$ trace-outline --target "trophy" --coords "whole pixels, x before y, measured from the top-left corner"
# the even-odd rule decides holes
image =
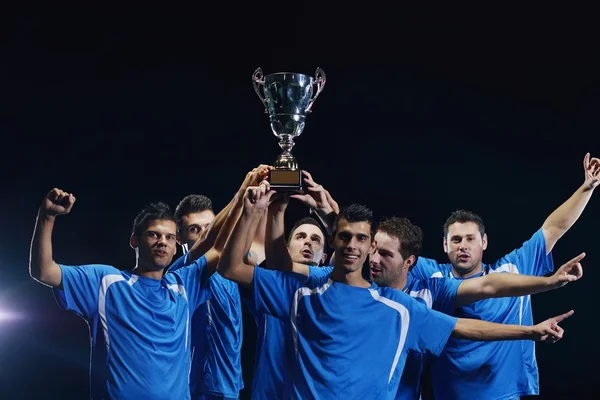
[[[304,131],[306,115],[311,112],[311,108],[314,102],[323,89],[326,79],[324,72],[321,68],[317,68],[314,78],[308,75],[297,73],[285,72],[275,73],[264,76],[261,68],[257,68],[252,77],[252,81],[255,91],[265,107],[265,113],[269,114],[270,124],[273,134],[279,138],[279,145],[283,151],[278,157],[273,165],[274,169],[269,172],[269,182],[271,187],[281,192],[302,192],[302,176],[296,159],[291,153],[295,139]]]

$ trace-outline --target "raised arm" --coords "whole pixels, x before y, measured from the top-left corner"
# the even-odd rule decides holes
[[[585,257],[585,253],[582,253],[561,266],[552,276],[546,277],[542,277],[508,273],[495,273],[477,278],[465,280],[458,286],[457,294],[455,300],[455,307],[460,307],[483,299],[503,297],[516,297],[534,294],[554,289],[559,288],[582,277],[583,271],[580,261]]]
[[[262,181],[259,186],[252,186],[247,189],[243,199],[243,209],[241,215],[237,221],[221,255],[219,266],[219,273],[224,277],[240,284],[249,286],[253,283],[254,273],[254,265],[248,262],[247,255],[247,240],[248,236],[254,229],[253,225],[258,224],[262,215],[268,206],[270,198],[275,192],[270,190],[268,181]]]
[[[229,213],[226,217],[216,238],[212,247],[204,254],[206,258],[208,271],[212,275],[217,270],[221,256],[229,237],[231,236],[233,229],[239,217],[240,212],[243,205],[243,198],[236,198]]]
[[[553,212],[548,216],[543,225],[542,229],[546,243],[546,250],[549,254],[556,243],[564,234],[575,223],[582,213],[592,195],[594,190],[600,182],[600,161],[597,157],[590,160],[590,155],[588,152],[584,158],[584,163],[585,181],[575,192],[572,196]]]
[[[60,268],[53,258],[52,243],[52,234],[56,216],[69,213],[75,202],[75,197],[71,194],[55,188],[50,191],[44,198],[38,212],[36,223],[30,249],[30,257],[29,268],[31,277],[41,283],[57,288],[61,287],[62,276]]]
[[[267,222],[266,209],[261,216],[258,223],[253,225],[253,229],[249,232],[246,242],[246,253],[249,253],[250,257],[249,263],[256,265],[262,264],[266,257],[266,226]]]
[[[284,219],[285,211],[289,203],[289,195],[283,195],[272,201],[269,207],[267,215],[266,254],[266,262],[267,268],[282,271],[291,271],[309,276],[309,269],[307,265],[293,262],[288,249],[285,237]]]
[[[235,212],[232,217],[237,218],[241,212],[241,199],[249,186],[256,186],[268,173],[270,166],[262,164],[247,173],[245,178],[240,187],[232,199],[225,208],[220,211],[215,217],[210,226],[205,237],[195,242],[191,249],[189,254],[190,260],[194,260],[205,254],[214,244],[228,216]],[[239,207],[235,207],[237,204]]]
[[[452,333],[453,337],[475,341],[525,340],[548,341],[546,342],[554,343],[562,338],[564,331],[558,324],[565,319],[573,315],[574,311],[572,310],[564,314],[554,317],[534,326],[529,326],[502,324],[495,323],[467,318],[459,318]]]

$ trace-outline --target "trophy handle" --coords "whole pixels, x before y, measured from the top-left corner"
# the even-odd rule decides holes
[[[254,89],[256,93],[262,102],[265,108],[264,112],[268,114],[268,110],[267,103],[268,101],[265,96],[261,92],[261,87],[264,87],[264,76],[261,68],[259,66],[254,72],[252,76],[252,81]]]
[[[313,84],[317,87],[316,91],[314,95],[306,108],[306,112],[312,112],[311,108],[314,102],[322,91],[326,82],[326,76],[323,70],[319,67],[316,69],[315,76],[315,80]]]

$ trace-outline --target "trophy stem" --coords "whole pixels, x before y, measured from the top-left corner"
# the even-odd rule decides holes
[[[281,135],[279,145],[283,151],[278,157],[273,165],[277,169],[282,169],[295,171],[298,170],[298,164],[296,158],[290,153],[295,144],[293,140],[293,136],[289,135]]]

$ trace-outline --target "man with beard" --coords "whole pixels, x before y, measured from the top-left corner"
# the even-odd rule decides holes
[[[288,341],[294,354],[286,381],[286,396],[295,399],[313,398],[382,399],[395,397],[408,351],[439,355],[450,336],[475,340],[558,340],[562,334],[555,317],[533,327],[497,324],[469,319],[457,319],[430,309],[399,290],[379,287],[363,278],[362,266],[372,247],[372,211],[359,204],[353,204],[343,209],[337,217],[330,242],[335,254],[331,275],[319,278],[309,278],[293,272],[264,270],[256,267],[247,256],[246,243],[275,193],[265,179],[258,187],[249,187],[244,198],[243,210],[223,251],[218,270],[224,277],[253,288],[254,299],[259,309],[279,319],[289,320]]]
[[[455,309],[482,299],[528,295],[557,288],[582,277],[581,259],[586,255],[581,254],[564,265],[551,277],[530,276],[506,273],[502,274],[491,274],[468,280],[459,281],[455,291],[451,289],[457,283],[447,278],[416,279],[410,272],[418,261],[422,247],[422,230],[405,218],[392,217],[381,222],[375,235],[375,246],[369,257],[369,262],[371,279],[380,286],[390,287],[400,290],[424,303],[427,307],[452,315]],[[397,394],[395,400],[418,400],[421,394],[420,381],[425,359],[423,354],[412,352],[408,356]],[[472,394],[475,399],[480,397],[476,394]]]
[[[502,272],[541,276],[553,271],[552,250],[557,242],[579,218],[600,181],[600,159],[591,158],[589,153],[584,156],[584,182],[569,199],[548,216],[541,227],[520,247],[491,264],[482,263],[483,251],[487,248],[488,240],[482,219],[472,212],[460,210],[453,213],[444,224],[443,247],[448,256],[449,264],[420,257],[412,272],[418,278],[445,277],[460,281]],[[539,393],[539,382],[534,343],[529,341],[482,343],[460,340],[452,338],[439,358],[432,359],[431,368],[435,398],[439,400],[464,399],[465,393],[474,394],[479,398],[508,400]],[[530,296],[509,298],[491,299],[467,305],[456,311],[455,316],[485,320],[501,323],[529,326],[533,324]]]

